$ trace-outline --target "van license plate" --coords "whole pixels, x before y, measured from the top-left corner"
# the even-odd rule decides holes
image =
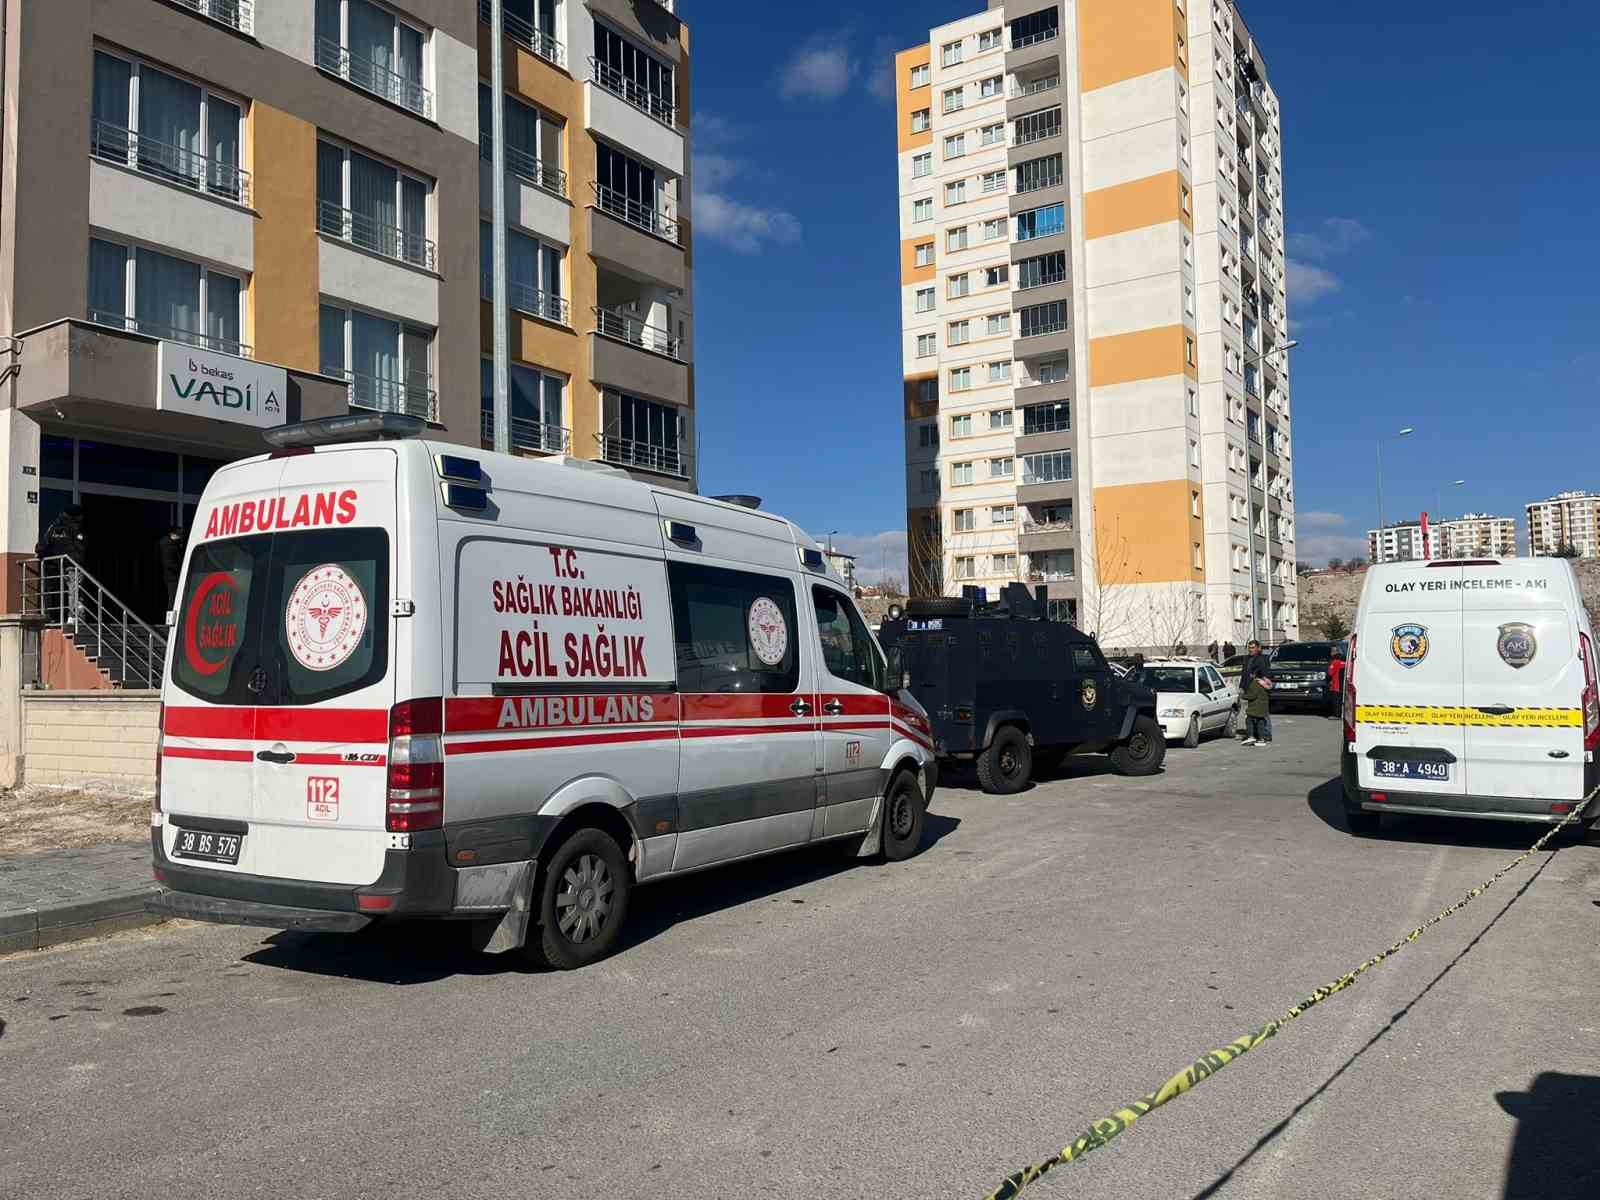
[[[1448,782],[1450,777],[1450,764],[1441,762],[1423,761],[1399,761],[1379,759],[1373,761],[1374,775],[1379,778],[1441,782]]]
[[[242,835],[203,832],[198,830],[179,828],[176,835],[172,853],[173,858],[188,858],[233,865],[238,863],[242,847]]]

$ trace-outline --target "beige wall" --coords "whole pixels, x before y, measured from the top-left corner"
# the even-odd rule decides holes
[[[148,693],[108,692],[22,693],[24,752],[23,782],[30,785],[90,786],[137,792],[154,790],[160,697]]]

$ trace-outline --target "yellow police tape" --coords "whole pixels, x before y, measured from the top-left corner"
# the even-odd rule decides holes
[[[1064,1165],[1107,1144],[1143,1116],[1186,1093],[1236,1059],[1276,1035],[1282,1027],[1322,1001],[1352,985],[1363,974],[1420,937],[1426,930],[1457,912],[1545,846],[1558,833],[1576,819],[1600,790],[1598,786],[1528,849],[1477,887],[1387,948],[1333,982],[1319,988],[1274,1020],[1193,1062],[1150,1093],[1091,1125],[1083,1135],[1055,1155],[1009,1175],[985,1200],[1009,1200],[1058,1165]]]
[[[1566,708],[1517,708],[1507,712],[1488,712],[1471,706],[1405,706],[1357,705],[1356,718],[1358,723],[1511,728],[1582,728],[1583,718],[1581,710]]]

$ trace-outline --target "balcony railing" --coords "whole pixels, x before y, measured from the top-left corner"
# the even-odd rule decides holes
[[[108,327],[125,330],[168,341],[177,342],[243,358],[253,358],[253,347],[235,339],[186,328],[173,326],[112,311],[89,308],[86,315],[90,322]]]
[[[253,34],[253,0],[173,0],[179,5],[235,30],[248,34]]]
[[[1026,574],[1029,582],[1040,583],[1069,581],[1075,579],[1075,570],[1031,570]]]
[[[1060,521],[1040,522],[1024,521],[1019,528],[1022,535],[1061,533],[1070,533],[1074,531],[1074,523],[1070,521]]]
[[[430,120],[434,114],[433,94],[419,82],[409,79],[363,57],[353,54],[333,38],[318,37],[315,49],[315,65],[321,70],[337,76],[349,83]]]
[[[592,310],[595,316],[598,334],[621,341],[676,359],[680,359],[680,342],[668,331],[649,324],[636,316],[622,311],[595,306]]]
[[[565,427],[512,416],[510,420],[510,445],[513,450],[526,450],[549,453],[566,453],[570,447],[571,431]],[[481,415],[482,442],[485,448],[492,448],[494,432],[494,415],[492,411],[483,411]]]
[[[123,127],[95,118],[91,123],[90,154],[97,159],[123,166],[168,182],[243,204],[250,202],[250,173],[227,161],[210,158],[181,147],[143,137]]]
[[[1029,97],[1058,87],[1060,82],[1059,75],[1051,75],[1024,82],[1017,80],[1012,80],[1008,93],[1010,99],[1019,99]]]
[[[368,251],[415,266],[433,270],[436,263],[436,246],[430,239],[379,223],[367,216],[339,206],[329,201],[319,201],[317,230],[321,233]]]
[[[602,461],[619,466],[682,478],[688,478],[689,456],[678,445],[667,446],[633,440],[607,434],[596,434],[600,446]]]
[[[506,168],[509,173],[555,195],[565,198],[568,193],[568,176],[563,170],[547,164],[532,154],[520,148],[508,145],[506,149]],[[481,134],[480,139],[480,158],[484,161],[493,161],[493,138],[488,134]]]
[[[548,34],[540,31],[527,21],[509,11],[503,11],[505,35],[547,61],[559,67],[565,68],[565,54],[564,45]],[[490,0],[479,0],[478,9],[480,21],[487,23],[491,22],[492,10]]]
[[[1056,39],[1059,33],[1059,27],[1052,27],[1012,40],[1011,51],[1019,50]]]
[[[506,282],[508,304],[511,309],[530,314],[561,324],[569,324],[570,305],[568,301],[560,295],[542,290],[527,282],[508,278]],[[481,277],[481,295],[483,299],[493,301],[493,272],[484,272]]]
[[[1069,432],[1071,428],[1070,418],[1065,417],[1049,420],[1024,420],[1020,433],[1021,437],[1029,437],[1038,435],[1062,432]]]
[[[1058,171],[1052,174],[1041,173],[1030,179],[1024,179],[1019,173],[1019,181],[1015,192],[1019,195],[1025,194],[1035,191],[1058,186],[1063,182],[1064,172]]]
[[[1020,340],[1066,331],[1067,327],[1067,321],[1064,317],[1056,320],[1040,320],[1032,322],[1021,321],[1018,336]]]
[[[1062,126],[1058,119],[1055,123],[1047,123],[1031,128],[1025,132],[1019,126],[1015,139],[1012,144],[1016,148],[1059,136]]]
[[[660,96],[641,85],[610,65],[592,57],[589,60],[594,81],[606,90],[636,108],[669,127],[674,127],[675,109],[673,102]]]
[[[409,375],[404,379],[393,379],[347,370],[341,372],[348,381],[348,402],[353,407],[410,415],[432,422],[437,420],[437,392],[431,388],[431,377],[424,375]]]
[[[1058,270],[1040,272],[1036,275],[1029,275],[1025,279],[1019,275],[1018,291],[1029,290],[1062,282],[1067,278],[1067,272],[1064,267]]]
[[[647,206],[612,188],[593,182],[597,206],[606,213],[651,234],[677,244],[679,239],[679,228],[677,222],[669,219],[653,207]]]

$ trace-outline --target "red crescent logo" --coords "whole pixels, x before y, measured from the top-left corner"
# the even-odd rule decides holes
[[[204,577],[190,601],[185,617],[184,652],[190,668],[202,677],[210,676],[221,670],[231,658],[230,654],[215,662],[210,661],[202,656],[197,638],[199,618],[205,603],[211,592],[220,586],[233,588],[233,582],[228,572],[214,572]]]

